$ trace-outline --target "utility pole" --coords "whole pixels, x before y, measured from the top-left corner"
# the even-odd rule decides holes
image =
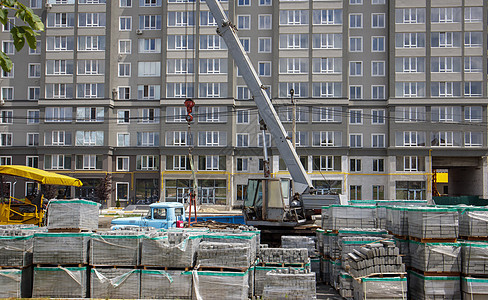
[[[294,98],[294,89],[290,89],[291,102],[292,106],[292,145],[296,152],[296,102]],[[295,187],[293,181],[291,181],[292,189],[292,195],[295,195]]]

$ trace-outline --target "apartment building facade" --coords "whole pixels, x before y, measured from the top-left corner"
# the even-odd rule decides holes
[[[264,139],[269,143],[272,176],[290,178],[269,134],[263,139],[257,108],[222,39],[215,34],[216,23],[203,0],[31,0],[25,2],[45,21],[46,29],[39,37],[37,50],[15,51],[7,27],[1,30],[2,49],[14,62],[14,71],[1,73],[0,164],[23,164],[78,177],[84,181],[83,189],[72,189],[70,197],[94,197],[94,188],[107,173],[112,174],[114,191],[110,201],[147,203],[157,201],[184,201],[192,182],[189,158],[190,149],[197,171],[200,203],[210,205],[239,206],[244,198],[248,178],[262,176]],[[236,0],[222,2],[281,119],[291,136],[293,118],[290,90],[294,90],[297,107],[296,149],[306,170],[320,193],[340,193],[352,200],[385,199],[430,199],[432,192],[432,169],[449,169],[449,194],[488,196],[487,143],[487,4],[480,0],[298,0]],[[195,99],[194,122],[188,128],[184,103],[187,98]],[[30,188],[10,183],[12,193],[21,193]]]

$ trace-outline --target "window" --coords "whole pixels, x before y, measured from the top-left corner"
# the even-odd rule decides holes
[[[319,83],[313,83],[312,86],[313,97],[328,98],[338,98],[342,97],[342,83],[340,82],[321,82]]]
[[[349,0],[349,4],[354,5],[361,5],[363,4],[363,0]]]
[[[431,47],[440,48],[447,48],[460,47],[461,45],[461,32],[432,32],[431,35]]]
[[[161,69],[161,63],[160,61],[148,62],[140,62],[142,61],[138,62],[138,77],[160,77]]]
[[[242,100],[246,100],[250,99],[250,94],[249,90],[247,86],[237,86],[237,99]]]
[[[396,9],[395,12],[395,22],[398,24],[421,24],[425,23],[425,8],[408,8],[404,9]]]
[[[0,166],[7,165],[11,165],[12,163],[12,157],[10,156],[0,156]],[[7,189],[6,193],[9,193],[11,190],[10,182],[6,182],[3,184],[7,184]]]
[[[139,123],[147,123],[145,124],[154,123],[159,123],[160,111],[159,109],[151,108],[141,108],[143,109],[139,109]]]
[[[75,20],[74,19],[74,13],[48,13],[47,15],[47,19],[46,21],[47,27],[74,27]]]
[[[423,181],[396,181],[396,200],[426,200],[426,183]]]
[[[397,156],[396,159],[396,170],[399,171],[408,172],[412,172],[425,171],[425,158],[420,156]]]
[[[78,36],[78,50],[81,51],[104,51],[105,49],[105,36]]]
[[[280,25],[308,25],[309,23],[309,11],[307,10],[280,10],[279,21]]]
[[[236,123],[239,124],[249,124],[249,110],[245,109],[239,109],[237,110],[236,111],[236,118],[237,116]]]
[[[103,122],[104,118],[104,108],[102,107],[77,107],[76,112],[76,122]]]
[[[203,132],[198,132],[198,146],[216,147],[217,146],[226,146],[227,144],[226,138],[227,138],[226,132],[212,131],[201,131]]]
[[[200,59],[199,73],[202,74],[226,74],[227,72],[227,59],[215,59],[209,58],[211,59]]]
[[[460,72],[461,70],[461,58],[459,57],[432,57],[431,60],[431,71],[434,72],[448,73],[455,72]]]
[[[118,77],[130,77],[131,75],[131,63],[119,63],[118,66],[119,68]]]
[[[312,161],[313,170],[328,171],[341,171],[341,156],[314,156],[312,157],[313,163]]]
[[[167,74],[193,74],[194,72],[194,60],[192,59],[168,59],[167,62]]]
[[[79,0],[79,4],[105,4],[106,2],[106,0]]]
[[[117,110],[117,124],[129,124],[130,122],[130,110]]]
[[[361,99],[363,98],[362,91],[362,86],[349,86],[349,99],[353,100],[357,99]]]
[[[465,147],[479,147],[483,146],[483,133],[481,132],[465,132],[464,135],[464,143]]]
[[[84,154],[86,155],[76,155],[76,161],[75,168],[79,170],[91,170],[102,169],[102,163],[103,163],[101,155],[88,155]]]
[[[137,155],[136,160],[136,169],[139,170],[158,170],[159,168],[159,157],[154,155]]]
[[[72,120],[72,108],[70,107],[46,107],[45,116],[45,122],[71,122]]]
[[[118,87],[117,98],[119,100],[130,100],[131,98],[131,91],[130,87]]]
[[[160,86],[158,85],[139,85],[138,88],[138,99],[141,100],[153,100],[160,99]]]
[[[350,142],[349,146],[352,148],[361,148],[363,145],[363,141],[362,143],[363,137],[363,135],[361,134],[350,134],[349,137]]]
[[[200,155],[198,159],[199,159],[198,169],[200,170],[213,171],[225,171],[226,169],[226,163],[225,156],[212,155],[208,155],[206,156]]]
[[[73,60],[46,60],[46,75],[72,75],[73,73]]]
[[[350,37],[349,40],[349,51],[352,52],[362,52],[363,46],[363,38],[361,37]]]
[[[384,124],[385,124],[385,110],[383,109],[372,109],[371,112],[372,117],[371,122],[373,125]]]
[[[385,146],[385,134],[372,134],[371,137],[371,147],[374,148],[384,148]]]
[[[104,132],[102,131],[76,131],[76,141],[75,145],[78,146],[103,146],[104,144]]]
[[[238,6],[250,6],[250,0],[238,0]]]
[[[217,83],[213,82],[215,83],[200,83],[199,86],[199,96],[203,98],[215,98],[226,97],[227,93],[227,88],[226,84],[222,83]]]
[[[263,146],[263,135],[262,133],[258,133],[257,138],[257,146],[262,148]],[[264,137],[266,141],[266,147],[270,147],[271,145],[271,134],[267,133],[266,134]]]
[[[12,146],[13,133],[0,133],[0,146]]]
[[[447,8],[432,8],[431,11],[431,22],[434,23],[457,23],[461,21],[461,8],[459,7],[449,7]]]
[[[5,25],[2,25],[3,31],[4,32],[9,32],[13,27],[14,25],[15,27],[15,18],[11,17],[10,17],[6,19],[8,20],[7,21]]]
[[[364,16],[360,13],[354,13],[349,14],[349,27],[352,28],[361,28],[363,27],[362,20],[362,16]]]
[[[155,147],[159,146],[159,132],[137,132],[137,146],[148,147]]]
[[[384,52],[385,50],[385,37],[383,36],[373,36],[372,39],[372,52]]]
[[[78,27],[104,27],[106,24],[106,14],[104,13],[81,13],[81,11],[78,15]]]
[[[272,4],[272,0],[259,0],[259,6],[271,6]]]
[[[132,0],[119,0],[119,5],[121,8],[128,7],[132,7]]]
[[[251,16],[247,15],[238,15],[237,18],[237,29],[240,30],[250,30],[250,22]]]
[[[431,96],[434,97],[460,97],[461,95],[461,82],[431,82]]]
[[[395,47],[398,48],[424,48],[425,46],[425,33],[396,33],[395,38]],[[432,37],[437,33],[431,33]],[[434,39],[433,37],[432,40]]]
[[[15,53],[15,49],[13,41],[3,41],[2,44],[2,50],[5,54],[10,55],[14,55]]]
[[[123,17],[119,17],[119,31],[131,31],[132,29],[132,17],[128,16],[121,16]]]
[[[360,172],[361,170],[361,159],[350,159],[350,172]]]
[[[342,132],[338,131],[322,131],[318,132],[312,132],[312,146],[321,147],[338,147],[342,146]]]
[[[226,122],[227,118],[226,114],[227,110],[225,107],[217,107],[203,106],[198,108],[198,122],[202,122],[203,123],[208,122],[212,123],[213,122]]]
[[[247,185],[241,184],[237,184],[236,187],[236,200],[239,201],[245,201],[247,198]],[[272,0],[268,0],[270,1]]]
[[[349,76],[362,76],[363,74],[363,69],[362,62],[349,62]]]
[[[342,9],[329,9],[325,10],[313,10],[313,17],[312,15],[314,25],[341,25],[343,22],[342,16],[343,12]]]
[[[39,157],[37,156],[26,156],[26,166],[36,168],[40,167],[39,166]]]
[[[373,172],[384,172],[384,159],[373,159],[372,164],[373,162],[372,170],[373,168]]]
[[[469,73],[482,72],[483,67],[482,64],[482,57],[478,57],[466,56],[464,58],[464,72]]]
[[[77,87],[77,97],[80,98],[102,98],[104,94],[104,85],[103,83],[99,83],[97,84],[78,84]]]
[[[362,186],[360,185],[351,185],[350,188],[350,200],[362,200],[362,190],[361,192]],[[354,0],[350,0],[352,1]]]
[[[170,131],[166,132],[166,146],[184,146],[193,145],[192,136],[191,139],[188,135],[188,132],[184,131]]]
[[[342,73],[342,58],[313,58],[312,65],[312,73],[331,74],[338,74]]]
[[[482,47],[483,43],[483,37],[482,32],[465,32],[464,35],[464,46],[467,47]]]
[[[481,7],[465,7],[464,10],[464,19],[466,23],[481,23],[483,19],[483,8]]]
[[[411,131],[400,131],[395,133],[396,141],[396,146],[411,147],[425,147],[426,145],[426,136],[425,132]]]
[[[200,11],[200,26],[217,26],[217,24],[211,12],[209,11]]]
[[[43,8],[42,7],[42,2],[44,1],[40,0],[31,0],[29,2],[30,4],[30,8],[35,9]]]
[[[272,28],[272,15],[258,15],[258,29],[261,30],[271,30]]]
[[[39,146],[39,133],[27,133],[27,141],[26,145],[29,146]]]
[[[425,97],[425,83],[423,82],[396,82],[395,86],[396,88],[396,97]]]
[[[426,120],[426,112],[425,107],[396,107],[395,112],[396,115],[395,120],[397,122],[422,122]]]
[[[2,78],[14,78],[14,76],[15,64],[12,64],[12,68],[10,72],[8,72],[4,70],[2,70],[1,75]]]
[[[271,53],[272,45],[272,38],[270,37],[262,37],[258,38],[258,52],[261,53]]]
[[[425,59],[422,57],[401,57],[395,59],[395,70],[396,72],[407,73],[421,73],[425,72]],[[432,69],[437,65],[439,68],[439,64],[432,63]],[[432,62],[440,58],[432,57],[431,60]]]
[[[128,133],[117,133],[117,147],[129,147],[130,145],[130,134]]]
[[[166,169],[169,170],[178,170],[182,171],[187,170],[191,170],[190,165],[190,161],[188,157],[189,156],[183,155],[169,155],[167,156],[166,157]]]
[[[131,54],[131,40],[119,40],[119,54]]]
[[[243,46],[245,52],[249,53],[250,51],[250,38],[240,38],[241,45]]]
[[[306,58],[280,58],[279,64],[280,62],[279,71],[280,73],[293,74],[307,74],[308,72],[308,59]]]
[[[157,38],[150,38],[146,39],[139,39],[139,53],[161,53],[161,39]]]
[[[170,98],[186,98],[190,97],[190,98],[194,96],[194,87],[193,83],[167,83],[167,97]]]
[[[72,136],[71,132],[63,131],[53,131],[51,132],[46,132],[44,136],[44,143],[45,145],[54,146],[63,146],[72,145]]]
[[[350,124],[356,124],[360,125],[363,123],[362,119],[362,115],[363,111],[359,109],[350,109],[349,112],[349,116]]]
[[[1,92],[1,100],[13,100],[14,96],[14,88],[12,87],[2,87]]]
[[[372,200],[384,200],[385,198],[385,193],[384,189],[385,189],[383,185],[373,185],[372,188]]]
[[[372,61],[371,64],[372,72],[372,76],[385,76],[385,62],[383,61]]]
[[[195,15],[193,11],[169,11],[168,14],[168,27],[181,27],[194,26],[195,24]]]
[[[40,122],[40,111],[38,110],[28,110],[27,113],[27,124],[39,124]]]
[[[142,7],[152,7],[161,6],[162,4],[162,0],[139,0],[139,6]]]
[[[280,34],[280,36],[279,45],[280,49],[307,49],[308,47],[308,34]]]
[[[61,169],[59,170],[66,169],[71,169],[71,156],[67,155],[64,155],[55,154],[51,155],[45,155],[44,158],[44,165],[46,169],[55,169],[53,170]]]
[[[258,62],[258,68],[259,76],[268,77],[272,76],[271,75],[271,62],[269,61],[265,61],[267,62]]]
[[[74,50],[74,37],[72,36],[50,36],[46,37],[46,50],[49,51],[70,51]]]
[[[142,15],[140,16],[139,17],[139,29],[144,30],[160,30],[161,28],[161,15]]]
[[[249,147],[249,134],[245,133],[237,133],[236,140],[236,147]]]
[[[464,83],[464,96],[469,97],[481,97],[482,95],[482,82],[468,81]]]
[[[105,73],[105,61],[103,60],[78,60],[78,69],[77,71],[78,75],[101,75]]]
[[[480,106],[468,106],[464,107],[464,120],[467,122],[481,122],[482,120],[482,107]]]
[[[293,89],[294,91],[294,97],[297,98],[304,98],[308,97],[308,83],[306,82],[280,82],[279,87],[279,97],[282,98],[290,98],[290,90]]]
[[[334,34],[330,33],[332,34],[313,34],[312,37],[312,48],[315,49],[342,49],[342,34]]]
[[[9,110],[4,110],[0,111],[0,124],[13,124],[13,111]]]
[[[460,146],[461,146],[462,140],[461,133],[459,132],[447,131],[440,131],[438,132],[432,132],[431,137],[431,146],[449,147]]]
[[[384,28],[385,26],[385,14],[383,13],[373,13],[371,16],[371,27],[374,28]]]
[[[385,97],[385,86],[381,85],[372,85],[371,88],[371,98],[375,100],[387,99]]]
[[[168,50],[190,50],[194,49],[194,42],[193,35],[169,35],[167,36],[168,40]],[[202,39],[204,39],[204,35],[200,36],[200,45],[202,45]],[[220,37],[219,36],[215,36],[214,38],[220,41]]]

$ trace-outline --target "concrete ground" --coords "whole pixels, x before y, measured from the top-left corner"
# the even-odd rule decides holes
[[[336,300],[343,300],[344,298],[339,295],[339,294],[334,288],[327,284],[322,283],[318,283],[316,288],[317,292],[317,299]]]

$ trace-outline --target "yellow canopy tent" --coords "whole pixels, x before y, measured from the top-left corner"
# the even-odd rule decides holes
[[[83,185],[81,181],[78,179],[68,176],[42,170],[26,166],[18,165],[5,165],[0,167],[0,175],[8,175],[17,176],[33,180],[42,184],[55,185],[70,186],[74,186],[79,187]]]

